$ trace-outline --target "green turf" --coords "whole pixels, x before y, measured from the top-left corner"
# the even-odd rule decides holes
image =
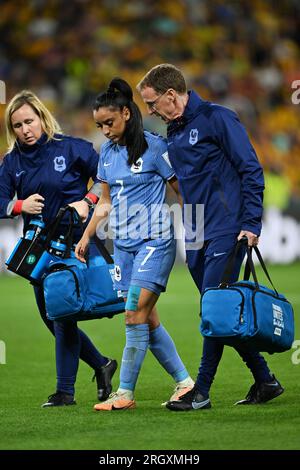
[[[234,407],[232,403],[244,397],[252,381],[250,374],[233,349],[226,348],[211,393],[213,409],[184,413],[173,413],[161,407],[160,403],[168,398],[172,391],[172,381],[148,353],[138,383],[136,392],[137,410],[117,413],[93,413],[96,387],[91,381],[92,372],[85,364],[81,364],[76,387],[77,406],[52,409],[41,409],[40,405],[55,388],[54,341],[40,320],[37,312],[31,287],[27,282],[19,278],[0,277],[1,310],[0,323],[0,339],[6,343],[6,364],[0,365],[0,449],[131,449],[179,449],[300,449],[300,414],[299,399],[300,365],[293,365],[291,359],[292,351],[267,357],[270,366],[287,390],[284,394],[268,404],[249,407]],[[162,296],[159,302],[160,316],[172,335],[182,356],[192,375],[196,375],[201,352],[202,339],[198,331],[198,295],[184,266],[173,270],[167,293]],[[124,342],[123,319],[121,314],[111,320],[81,322],[81,326],[88,333],[103,352],[120,361]],[[300,264],[289,266],[272,266],[271,271],[275,284],[294,304],[297,324],[296,339],[300,339],[300,299],[299,282]],[[118,372],[113,382],[116,388],[118,382]]]

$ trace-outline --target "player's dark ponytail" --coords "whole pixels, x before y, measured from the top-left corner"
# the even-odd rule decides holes
[[[94,104],[94,110],[97,110],[102,107],[107,107],[118,108],[121,112],[126,105],[130,112],[130,117],[127,123],[124,136],[128,153],[128,163],[130,166],[135,163],[143,154],[146,150],[148,146],[144,135],[142,117],[140,110],[133,100],[133,93],[131,88],[125,80],[115,77],[110,83],[106,92],[104,92],[98,95]]]

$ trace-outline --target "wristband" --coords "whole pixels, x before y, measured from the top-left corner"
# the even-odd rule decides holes
[[[97,195],[91,192],[88,193],[84,196],[89,199],[93,204],[96,204],[98,202],[99,198]]]
[[[20,215],[22,211],[23,200],[17,200],[14,205],[11,213],[14,217],[15,216]]]
[[[86,195],[83,199],[83,201],[85,201],[88,205],[90,211],[93,207],[94,205],[94,204]]]

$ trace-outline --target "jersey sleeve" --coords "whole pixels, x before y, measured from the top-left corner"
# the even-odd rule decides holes
[[[155,165],[157,172],[161,175],[163,179],[168,180],[172,178],[175,174],[175,172],[170,162],[168,152],[167,143],[165,139],[161,138],[159,138],[155,150],[156,155],[155,156]]]
[[[106,151],[105,145],[102,145],[101,149],[100,147],[100,152],[99,156],[97,174],[97,179],[101,182],[107,183],[107,178],[104,163],[105,159]]]

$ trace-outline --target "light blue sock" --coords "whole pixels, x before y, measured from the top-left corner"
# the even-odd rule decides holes
[[[175,382],[179,382],[189,377],[189,375],[176,349],[174,342],[161,323],[159,326],[150,332],[149,339],[149,347],[151,351],[158,361],[162,366],[173,378]]]
[[[137,325],[126,325],[126,344],[123,353],[120,375],[120,388],[134,391],[138,376],[149,344],[149,324],[139,324]]]

